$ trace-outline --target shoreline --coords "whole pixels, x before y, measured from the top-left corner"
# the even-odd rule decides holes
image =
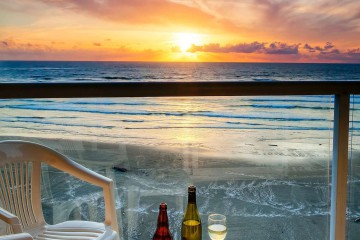
[[[215,178],[220,180],[230,176],[237,180],[256,179],[298,179],[310,177],[318,177],[324,174],[324,168],[330,168],[330,163],[326,163],[326,160],[320,160],[317,162],[310,158],[308,162],[292,161],[285,161],[271,162],[271,156],[267,156],[268,162],[261,156],[256,159],[244,158],[240,155],[231,158],[227,157],[213,156],[199,153],[195,147],[175,148],[167,149],[156,146],[151,146],[119,143],[99,142],[84,140],[65,139],[55,138],[41,138],[0,136],[0,141],[5,140],[22,140],[29,141],[45,145],[61,153],[82,164],[92,166],[97,165],[100,167],[102,165],[118,167],[120,171],[125,171],[138,168],[175,168],[182,169],[187,172],[192,171],[192,176],[198,180]]]

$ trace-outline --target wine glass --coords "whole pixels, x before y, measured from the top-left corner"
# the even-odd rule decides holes
[[[226,216],[225,216],[221,214],[215,214],[217,213],[213,214],[210,214],[208,217],[208,233],[211,239],[214,240],[224,240],[227,234],[226,220]]]

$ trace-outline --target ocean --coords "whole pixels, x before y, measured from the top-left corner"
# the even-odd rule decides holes
[[[328,131],[331,126],[331,110],[333,100],[331,96],[290,96],[288,97],[215,97],[159,98],[108,98],[86,99],[2,100],[1,108],[3,112],[2,125],[3,132],[47,136],[89,138],[93,137],[102,141],[112,141],[123,138],[138,144],[154,144],[153,139],[162,138],[161,144],[181,144],[181,139],[174,139],[166,134],[162,137],[155,134],[160,129],[166,129],[172,136],[174,131],[183,131],[180,129],[190,129],[194,132],[233,130],[302,130],[311,130]],[[360,80],[360,64],[310,64],[242,63],[156,63],[116,62],[59,62],[1,61],[0,66],[0,82],[47,82],[138,82],[161,81],[171,82],[184,81],[331,81],[347,81]],[[6,113],[12,109],[24,113],[14,116]],[[147,136],[141,136],[138,131],[148,131]],[[353,127],[358,130],[360,126],[356,120]],[[355,104],[360,100],[355,97]]]
[[[123,195],[119,194],[117,201],[118,215],[123,216],[124,239],[148,239],[154,229],[158,205],[164,199],[168,202],[173,234],[179,240],[179,229],[186,199],[186,185],[197,184],[199,209],[203,219],[203,239],[207,239],[206,218],[209,213],[218,212],[228,215],[228,239],[326,239],[329,220],[329,173],[332,154],[333,96],[294,96],[264,97],[244,96],[240,97],[185,97],[163,98],[89,98],[67,99],[22,99],[0,100],[0,137],[43,139],[57,139],[60,144],[68,141],[85,156],[103,158],[107,144],[116,144],[121,147],[111,152],[110,156],[121,156],[115,152],[125,151],[127,164],[120,160],[122,171],[115,171],[112,175]],[[284,81],[360,81],[360,64],[295,64],[273,63],[159,63],[137,62],[44,62],[0,61],[0,83],[17,82],[139,82],[252,81],[261,82]],[[360,96],[351,96],[351,150],[356,157],[360,149]],[[83,185],[77,182],[66,180],[68,192],[53,190],[52,199],[49,204],[57,204],[74,195],[74,191]],[[359,200],[351,194],[348,221],[360,216]],[[360,187],[359,174],[354,164],[350,181],[352,192],[357,192]],[[96,150],[86,151],[88,142],[99,144]],[[264,230],[259,232],[252,228],[256,223]],[[79,197],[86,201],[90,197],[84,193]],[[98,193],[93,193],[91,198],[96,202]],[[358,232],[354,226],[350,235]],[[82,164],[88,164],[80,158]]]
[[[83,81],[87,82],[100,81],[122,82],[131,81],[143,82],[154,81],[315,81],[345,81],[360,80],[359,76],[360,68],[359,64],[307,64],[285,63],[166,63],[144,62],[67,62],[45,61],[0,61],[0,82],[79,82]]]

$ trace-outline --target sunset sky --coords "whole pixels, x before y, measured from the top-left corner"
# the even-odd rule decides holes
[[[339,62],[360,63],[360,0],[185,0],[0,0],[0,60],[71,60],[128,61],[194,61],[269,62]]]

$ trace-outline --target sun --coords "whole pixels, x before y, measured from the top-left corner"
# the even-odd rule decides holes
[[[174,35],[174,41],[177,47],[179,48],[180,52],[185,53],[188,51],[193,44],[196,45],[201,45],[202,43],[202,38],[200,34],[192,33],[177,33],[175,34]]]

